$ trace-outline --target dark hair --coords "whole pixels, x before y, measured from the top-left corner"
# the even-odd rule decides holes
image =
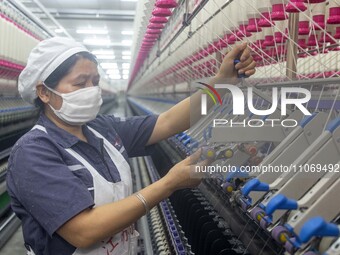
[[[80,52],[73,55],[67,59],[54,70],[48,77],[44,82],[46,86],[50,88],[55,89],[61,80],[63,78],[70,73],[71,70],[75,65],[79,59],[84,58],[89,60],[96,64],[98,64],[96,57],[92,54],[88,52]],[[43,110],[44,106],[44,104],[39,97],[37,97],[34,102],[36,106]]]

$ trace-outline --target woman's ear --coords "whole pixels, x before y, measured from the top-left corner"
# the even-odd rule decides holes
[[[43,103],[49,104],[48,103],[50,102],[50,98],[51,94],[49,90],[47,89],[46,88],[44,85],[40,84],[38,86],[37,84],[36,91],[37,95]]]

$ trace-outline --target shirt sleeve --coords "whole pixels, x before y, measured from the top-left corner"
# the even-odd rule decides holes
[[[13,151],[9,160],[9,164],[7,176],[7,184],[11,196],[15,196],[25,209],[47,232],[50,236],[66,222],[84,210],[93,206],[94,202],[90,193],[84,183],[71,172],[63,161],[58,151],[47,138],[43,138],[39,141],[30,142],[16,147]]]
[[[135,157],[148,155],[152,151],[153,145],[148,146],[146,145],[153,131],[157,121],[158,115],[139,116],[135,116],[126,118],[122,118],[116,117],[112,115],[102,115],[98,118],[105,118],[107,123],[113,127],[119,136],[126,150],[129,157]]]

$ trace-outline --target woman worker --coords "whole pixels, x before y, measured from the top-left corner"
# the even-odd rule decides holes
[[[147,155],[151,145],[189,128],[190,120],[190,98],[186,99],[158,116],[134,117],[125,119],[108,116],[97,115],[102,102],[96,58],[82,45],[70,39],[54,37],[41,42],[31,51],[27,65],[20,75],[18,84],[20,94],[25,101],[38,105],[41,109],[40,117],[33,129],[26,134],[15,144],[10,155],[7,176],[7,183],[13,210],[22,222],[24,241],[29,254],[57,255],[82,254],[95,255],[99,254],[108,255],[136,254],[136,243],[138,234],[132,227],[135,222],[153,207],[179,189],[194,187],[200,183],[200,179],[190,177],[190,165],[198,161],[199,153],[175,165],[162,179],[132,195],[131,171],[127,162],[128,157]],[[215,85],[221,78],[237,77],[237,69],[249,76],[254,73],[255,64],[246,45],[239,45],[226,56],[218,73],[212,81]],[[199,103],[200,94],[194,96],[191,103]],[[234,59],[239,57],[241,61],[234,69]]]

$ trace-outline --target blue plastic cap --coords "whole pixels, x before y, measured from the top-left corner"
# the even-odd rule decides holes
[[[248,178],[249,176],[249,174],[247,172],[243,171],[240,170],[240,167],[237,167],[235,172],[232,172],[227,175],[226,180],[228,182],[235,178]]]
[[[249,181],[248,181],[241,190],[241,191],[244,196],[248,196],[251,191],[269,191],[269,185],[267,183],[263,183],[261,182],[257,179],[253,179]]]
[[[300,121],[300,126],[303,128],[319,113],[315,112],[313,114],[304,118]]]
[[[266,214],[268,215],[272,215],[276,210],[280,209],[287,210],[291,210],[296,209],[298,208],[298,204],[296,200],[290,199],[285,196],[281,194],[277,194],[279,195],[274,196],[269,202],[266,207]]]
[[[205,131],[204,136],[205,139],[207,140],[212,137],[212,126],[208,126]]]
[[[181,141],[187,138],[188,136],[188,135],[184,133],[185,134],[182,134],[179,138],[180,142]]]
[[[310,219],[302,226],[301,231],[299,236],[302,243],[306,243],[314,236],[322,236],[320,237],[328,236],[326,237],[332,236],[336,237],[340,235],[339,227],[335,224],[326,222],[323,218],[318,216]]]
[[[194,149],[198,148],[199,144],[199,142],[195,140],[192,140],[190,144],[190,149]]]
[[[244,74],[238,74],[238,78],[248,78],[248,76]],[[235,59],[234,61],[234,65],[236,65],[241,62],[239,59]]]
[[[184,140],[182,142],[185,146],[189,144],[191,140],[191,137],[190,136],[186,136],[188,137]]]
[[[329,123],[326,128],[326,130],[327,130],[332,133],[340,124],[340,117],[338,117],[336,118]]]

